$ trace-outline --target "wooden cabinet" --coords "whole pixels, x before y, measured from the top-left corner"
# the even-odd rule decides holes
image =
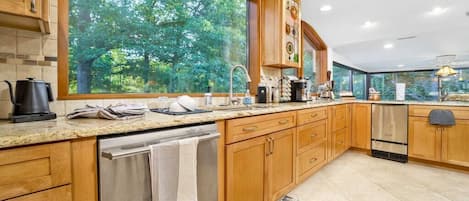
[[[72,198],[71,185],[67,185],[65,186],[64,186],[36,193],[12,199],[6,200],[9,201],[72,201]]]
[[[261,6],[262,10],[261,26],[263,61],[263,66],[282,67],[291,67],[300,68],[300,63],[301,53],[300,49],[301,37],[301,0],[270,0],[268,1],[263,1]]]
[[[308,123],[317,122],[315,121],[326,119],[328,115],[327,112],[327,107],[323,107],[319,108],[307,109],[298,111],[297,116],[297,125],[303,125]]]
[[[294,129],[289,129],[283,131],[237,143],[226,146],[226,175],[227,173],[226,195],[227,201],[251,201],[276,200],[289,191],[294,186]]]
[[[351,146],[362,149],[371,150],[371,104],[360,104],[356,103],[352,105],[352,135]]]
[[[327,163],[327,152],[326,154],[327,146],[327,141],[323,140],[320,144],[307,151],[302,153],[297,156],[297,170],[296,175],[297,173],[297,179],[296,183],[298,184],[301,183]]]
[[[409,117],[409,139],[408,152],[409,156],[417,158],[435,161],[440,161],[441,149],[441,128],[430,124],[428,118],[422,117]]]
[[[328,157],[328,161],[331,161],[339,156],[351,147],[351,112],[352,108],[350,104],[343,104],[341,105],[329,106],[329,120],[331,123],[330,128],[331,132],[328,138],[328,151],[327,149]]]
[[[274,201],[278,200],[289,191],[294,187],[295,183],[294,170],[295,170],[294,145],[294,129],[290,129],[288,130],[282,131],[272,134],[266,137],[270,140],[271,150],[267,157],[268,187],[269,188],[268,195],[268,201]]]
[[[56,143],[4,150],[0,152],[0,200],[6,199],[32,193],[71,183],[71,161],[70,142],[59,142],[61,143]]]
[[[2,3],[0,5],[0,26],[5,26],[15,28],[41,32],[46,33],[50,33],[49,22],[49,6],[50,8],[49,0],[2,0]]]
[[[469,167],[469,145],[468,147],[469,139],[469,120],[457,120],[455,126],[442,128],[442,153],[441,158],[442,162]]]
[[[266,155],[269,153],[268,144],[265,136],[260,137],[226,146],[226,197],[227,201],[263,201],[265,198],[265,184],[266,176],[264,173],[266,169]]]
[[[315,122],[297,127],[297,146],[297,153],[299,154],[304,152],[314,147],[318,144],[323,142],[323,141],[327,140],[327,120],[322,120]]]

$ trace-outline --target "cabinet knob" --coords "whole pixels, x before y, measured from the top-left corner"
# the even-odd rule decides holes
[[[309,162],[312,163],[316,162],[318,159],[316,158],[312,158],[312,160],[311,158]]]
[[[33,13],[36,13],[37,12],[36,5],[36,0],[31,0],[31,9],[29,10]]]
[[[312,113],[311,118],[314,118],[318,116],[318,114],[316,113],[314,114],[313,115]]]

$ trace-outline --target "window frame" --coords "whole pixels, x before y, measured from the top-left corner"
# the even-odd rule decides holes
[[[310,41],[312,46],[316,51],[315,66],[319,66],[320,72],[318,73],[315,81],[319,84],[327,81],[328,61],[328,47],[326,44],[312,26],[305,21],[301,21],[302,30],[300,47],[303,52],[300,60],[300,64],[301,68],[298,69],[297,74],[304,78],[304,44],[306,37]]]
[[[342,68],[349,71],[348,74],[349,74],[349,78],[348,82],[351,90],[353,94],[354,89],[353,82],[354,73],[352,72],[357,72],[361,73],[365,75],[365,93],[364,91],[365,100],[369,99],[368,98],[368,89],[370,85],[370,78],[369,80],[370,73],[342,64],[336,61],[333,61],[333,68],[336,67]]]
[[[68,61],[69,55],[69,0],[62,0],[58,2],[58,68],[57,72],[58,80],[58,99],[63,100],[101,99],[112,99],[135,98],[153,98],[161,96],[172,97],[176,97],[184,94],[188,94],[194,97],[203,97],[204,93],[133,93],[123,94],[119,93],[107,94],[69,94],[69,65]],[[260,0],[248,0],[246,3],[248,7],[247,20],[247,26],[248,46],[247,50],[248,60],[247,65],[252,81],[248,87],[254,92],[260,80]],[[229,95],[228,93],[214,93],[213,96],[218,97],[225,97]]]

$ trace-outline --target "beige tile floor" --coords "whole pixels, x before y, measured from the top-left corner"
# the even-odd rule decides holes
[[[395,162],[374,158],[361,153],[349,151],[322,169],[302,184],[292,191],[289,195],[301,201],[469,201],[469,174],[461,172],[437,168],[414,163],[403,164]]]

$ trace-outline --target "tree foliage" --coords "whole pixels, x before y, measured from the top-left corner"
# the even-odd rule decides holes
[[[228,92],[229,82],[229,68],[235,64],[247,64],[247,5],[246,0],[70,0],[69,17],[69,68],[70,92],[82,94],[93,93],[190,93],[205,92],[212,82],[214,92]],[[243,74],[237,73],[235,77],[235,91],[245,90]]]

